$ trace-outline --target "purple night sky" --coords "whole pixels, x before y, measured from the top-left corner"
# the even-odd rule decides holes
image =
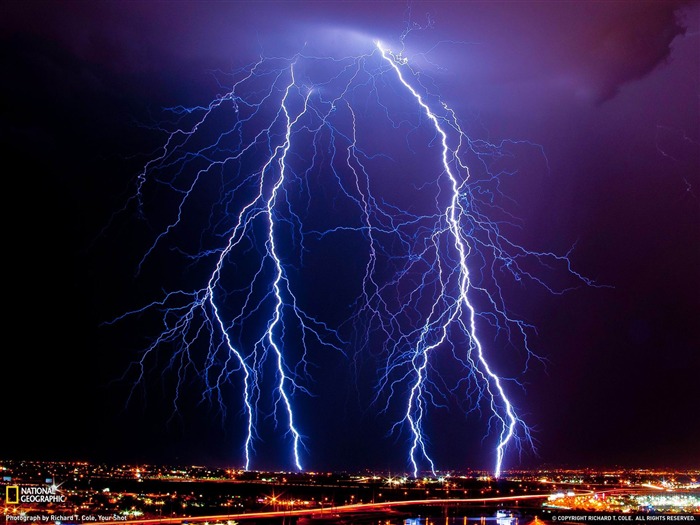
[[[538,328],[529,345],[544,360],[532,362],[511,397],[532,430],[538,451],[508,452],[505,468],[544,466],[700,467],[700,39],[700,2],[665,1],[567,2],[333,2],[329,1],[249,2],[107,2],[11,0],[3,4],[0,29],[3,76],[0,127],[6,165],[8,225],[6,302],[8,337],[1,373],[8,408],[0,458],[240,464],[240,420],[235,396],[224,422],[208,404],[198,404],[201,387],[189,379],[183,387],[181,413],[171,418],[174,375],[151,370],[146,384],[127,405],[132,376],[121,377],[155,334],[135,325],[102,325],[122,313],[154,300],[167,280],[182,277],[184,268],[169,268],[165,249],[140,276],[135,273],[140,260],[159,232],[168,201],[147,220],[138,220],[133,209],[118,214],[133,193],[136,176],[165,140],[156,123],[168,118],[162,107],[206,105],[224,89],[218,82],[230,71],[264,56],[292,56],[306,44],[317,53],[341,56],[368,52],[367,44],[376,38],[395,48],[408,23],[417,27],[406,37],[406,55],[462,121],[472,139],[529,141],[504,168],[513,172],[500,185],[519,227],[508,228],[508,235],[531,250],[569,254],[575,270],[605,287],[579,287],[557,296],[529,284],[507,292],[517,315]],[[338,355],[317,362],[315,399],[299,404],[309,451],[304,453],[308,469],[406,469],[406,439],[386,436],[390,423],[368,404],[373,382],[370,359],[353,367]],[[441,469],[492,468],[492,442],[482,443],[486,418],[438,411],[430,422]],[[257,468],[289,467],[272,439],[259,443]],[[349,284],[340,283],[337,304],[325,300],[329,321],[338,321]],[[515,363],[501,362],[502,370],[522,372],[522,355]],[[329,282],[341,272],[320,272],[318,283]],[[407,142],[405,135],[392,144],[392,156]]]

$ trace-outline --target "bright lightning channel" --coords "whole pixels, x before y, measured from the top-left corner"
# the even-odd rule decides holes
[[[241,453],[245,470],[254,467],[261,426],[269,417],[289,445],[289,461],[300,471],[310,450],[294,409],[297,395],[309,395],[314,352],[330,349],[343,359],[368,354],[382,359],[373,398],[380,414],[389,414],[399,399],[402,407],[389,432],[408,434],[408,464],[416,477],[424,463],[436,474],[426,427],[427,411],[445,406],[448,395],[490,409],[489,428],[497,424],[494,475],[500,477],[509,445],[531,440],[529,428],[517,414],[503,383],[516,380],[499,376],[488,360],[479,327],[479,319],[499,333],[516,336],[529,357],[535,357],[528,347],[529,325],[507,313],[501,281],[503,274],[520,283],[526,279],[562,294],[532,270],[558,267],[579,282],[593,284],[573,270],[567,256],[529,251],[505,238],[487,211],[507,212],[494,203],[499,177],[490,173],[486,159],[500,156],[502,146],[468,138],[451,108],[423,86],[408,60],[377,41],[367,54],[338,58],[299,53],[291,57],[265,57],[231,74],[232,86],[206,106],[169,108],[174,118],[160,154],[146,164],[138,177],[135,197],[140,215],[146,215],[150,187],[163,187],[175,196],[175,211],[139,262],[139,275],[161,247],[171,241],[193,275],[205,275],[202,286],[165,292],[161,299],[117,317],[116,321],[156,311],[163,328],[137,361],[135,386],[145,381],[148,363],[157,360],[157,348],[168,346],[173,349],[166,367],[178,375],[172,411],[177,413],[181,383],[192,373],[203,382],[202,401],[214,401],[225,415],[229,390],[238,375],[244,438]],[[375,174],[391,154],[372,150],[371,126],[388,124],[392,130],[432,128],[435,137],[426,148],[439,144],[439,162],[425,173],[425,187],[434,190],[435,208],[430,211],[410,211],[393,202]],[[364,243],[367,253],[352,317],[334,328],[309,311],[308,298],[315,281],[304,274],[305,257],[324,241],[341,242],[348,234]],[[332,194],[333,209],[357,210],[357,219],[313,218],[319,188]],[[219,189],[196,245],[187,244],[193,220],[214,183]],[[444,387],[432,356],[438,354],[452,358],[464,375],[453,385]],[[480,164],[486,175],[474,180],[467,158]],[[396,118],[396,92],[406,96],[401,115]]]
[[[448,147],[448,138],[437,117],[423,100],[421,96],[405,79],[392,54],[383,48],[381,42],[375,42],[382,56],[394,70],[399,80],[411,94],[433,124],[441,139],[442,151],[442,165],[451,183],[452,193],[450,204],[445,213],[449,224],[453,242],[458,254],[459,274],[459,290],[458,299],[450,308],[450,312],[439,325],[441,336],[436,343],[423,346],[425,342],[423,336],[419,339],[419,345],[416,349],[416,357],[412,362],[416,372],[416,379],[410,392],[406,414],[406,419],[409,423],[413,434],[413,441],[410,450],[410,459],[414,475],[418,476],[418,467],[415,457],[418,448],[430,464],[432,472],[435,476],[434,462],[427,454],[420,424],[423,417],[422,385],[424,380],[429,353],[442,344],[447,336],[449,326],[463,313],[461,308],[466,308],[468,312],[468,331],[471,344],[476,348],[479,360],[488,378],[487,390],[492,397],[490,405],[495,415],[502,424],[499,440],[496,451],[495,477],[500,477],[506,447],[514,435],[516,425],[524,423],[518,419],[497,375],[490,368],[484,354],[481,343],[477,335],[474,306],[470,303],[469,292],[471,286],[467,258],[470,249],[464,238],[459,218],[466,212],[460,202],[460,188],[466,181],[460,183],[450,167],[458,155]],[[495,387],[505,407],[505,415],[500,414],[493,399],[491,384]],[[432,329],[435,321],[429,316],[424,327],[423,334]],[[460,127],[455,123],[459,136],[465,136]]]

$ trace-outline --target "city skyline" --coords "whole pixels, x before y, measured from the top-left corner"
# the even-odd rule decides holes
[[[381,3],[367,19],[367,4],[321,2],[151,3],[16,2],[0,26],[4,58],[13,74],[3,89],[8,110],[2,120],[8,158],[21,169],[14,178],[30,209],[9,235],[14,262],[10,296],[18,299],[9,323],[22,328],[28,342],[10,353],[3,366],[13,409],[6,453],[15,458],[246,465],[252,470],[428,469],[434,459],[436,470],[497,469],[509,470],[547,464],[578,466],[697,467],[699,462],[696,380],[700,366],[697,319],[700,314],[700,204],[698,2],[589,4],[493,3]],[[256,225],[238,252],[231,251],[230,298],[249,276],[273,276],[272,266],[257,272],[249,254],[278,241],[284,270],[301,284],[287,288],[291,313],[314,331],[277,325],[276,309],[250,308],[247,301],[209,304],[240,347],[251,346],[290,360],[284,389],[266,359],[248,351],[235,366],[222,353],[154,344],[182,314],[144,310],[179,290],[189,293],[216,276],[199,263],[224,248],[214,243],[241,209],[224,169],[218,176],[227,194],[208,182],[188,202],[199,215],[174,238],[163,240],[184,208],[175,177],[190,177],[229,146],[190,159],[217,141],[203,132],[192,139],[194,150],[161,162],[163,147],[189,126],[187,119],[231,91],[256,62],[263,65],[234,112],[212,117],[211,130],[254,121],[242,105],[267,89],[282,96],[298,86],[297,100],[279,106],[313,128],[307,105],[320,115],[324,96],[347,102],[354,127],[345,129],[339,108],[321,119],[338,142],[375,125],[375,135],[354,137],[364,158],[353,165],[367,171],[367,192],[325,182],[331,172],[340,182],[346,174],[304,166],[335,155],[329,142],[294,143],[287,165],[308,177],[285,192],[308,196],[306,208],[286,196],[290,216],[278,211],[283,232],[256,246],[264,232]],[[459,267],[458,243],[433,260],[422,252],[427,269],[422,281],[410,273],[433,203],[448,209],[433,160],[439,126],[453,117],[459,139],[470,142],[471,194],[460,228],[469,225],[469,285],[453,296],[475,311],[482,339],[477,345],[474,329],[428,324],[423,318],[443,305],[423,300],[447,289],[441,268]],[[376,325],[356,317],[358,282],[372,283],[391,320]],[[366,246],[376,247],[366,229],[386,227],[388,209],[402,228],[371,275]],[[411,390],[424,371],[399,344],[417,348],[418,341],[431,351],[430,383]],[[244,402],[243,368],[274,379],[260,382],[255,416]],[[380,222],[353,217],[340,201],[359,203],[370,195]],[[395,270],[395,294],[424,301],[398,308],[378,279]],[[466,344],[487,358],[463,358],[461,371],[446,359]],[[252,156],[237,168],[245,180],[261,159]],[[542,256],[536,265],[518,252],[521,246]],[[187,340],[200,328],[178,330],[172,340]],[[510,427],[521,438],[522,451],[505,438]],[[306,358],[295,347],[314,334]],[[358,235],[324,240],[343,227]],[[286,91],[267,79],[291,77]],[[445,113],[430,126],[433,112],[444,103]],[[448,300],[440,319],[453,319]],[[347,63],[317,57],[352,57]],[[338,83],[352,66],[358,73]],[[261,104],[260,116],[277,111]],[[212,349],[225,344],[212,335]],[[44,429],[46,440],[31,439]]]
[[[352,523],[374,520],[384,523],[405,523],[415,517],[432,517],[461,522],[500,518],[499,525],[515,525],[522,522],[550,523],[556,521],[580,522],[593,521],[697,521],[700,517],[699,470],[685,472],[637,470],[620,471],[566,470],[518,471],[496,480],[487,473],[452,473],[436,478],[426,477],[414,478],[375,472],[345,473],[253,472],[197,466],[108,465],[79,462],[53,463],[0,460],[0,470],[8,497],[3,509],[5,521],[38,521],[55,523],[116,522],[144,524],[156,521],[227,523],[240,520],[288,518]]]

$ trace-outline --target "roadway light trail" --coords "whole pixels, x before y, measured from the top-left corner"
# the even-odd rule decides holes
[[[515,501],[544,499],[548,498],[550,494],[525,494],[518,496],[505,496],[499,497],[442,499],[389,501],[380,503],[358,503],[334,506],[332,510],[334,515],[346,515],[351,518],[353,513],[362,512],[377,512],[379,516],[384,511],[405,506],[426,505],[432,506],[451,505],[466,505],[474,503],[491,503]],[[145,525],[161,523],[203,522],[217,520],[241,520],[267,518],[267,519],[284,517],[320,515],[324,515],[323,509],[316,508],[310,509],[259,512],[254,512],[235,514],[197,516],[170,518],[142,519],[120,521],[104,521],[104,525],[113,525],[120,523],[139,525]]]

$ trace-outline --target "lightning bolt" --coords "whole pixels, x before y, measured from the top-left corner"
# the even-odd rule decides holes
[[[492,174],[488,164],[501,156],[514,141],[495,144],[469,138],[453,110],[422,82],[425,76],[412,68],[409,59],[376,41],[365,54],[340,58],[300,52],[291,57],[264,57],[230,74],[225,93],[204,106],[169,108],[173,121],[159,128],[167,137],[159,154],[146,164],[137,179],[134,201],[140,216],[148,216],[149,193],[160,190],[173,197],[168,219],[138,265],[139,275],[168,242],[179,247],[173,253],[186,264],[188,279],[201,279],[202,287],[168,290],[160,299],[119,316],[114,322],[155,312],[163,327],[134,364],[135,386],[143,383],[160,347],[172,349],[166,367],[178,376],[172,411],[177,412],[181,386],[191,373],[203,382],[202,401],[214,402],[225,415],[229,386],[239,390],[244,439],[241,450],[246,470],[252,467],[263,421],[269,417],[289,445],[289,461],[299,471],[309,450],[295,411],[298,395],[311,396],[313,352],[330,350],[359,362],[366,353],[380,359],[372,402],[380,414],[394,414],[397,402],[403,407],[388,432],[407,436],[409,466],[416,477],[424,464],[435,474],[427,428],[427,414],[456,398],[466,412],[489,410],[489,430],[496,434],[494,476],[500,476],[510,444],[533,443],[527,426],[517,413],[507,385],[518,380],[500,376],[484,343],[484,331],[524,348],[528,359],[537,357],[529,348],[530,325],[508,313],[502,281],[508,276],[515,282],[531,281],[559,294],[569,287],[553,287],[536,270],[562,270],[579,282],[594,284],[573,269],[567,254],[531,252],[501,234],[502,219],[492,219],[489,212],[512,219],[495,201],[500,173]],[[310,312],[313,277],[303,273],[308,259],[324,241],[337,242],[350,236],[367,249],[352,316],[334,326]],[[412,208],[387,194],[387,176],[400,184],[398,171],[386,176],[386,164],[394,160],[388,152],[373,152],[373,138],[366,138],[374,121],[404,135],[409,151],[427,135],[426,152],[440,151],[419,190],[433,196],[435,206]],[[437,355],[450,358],[461,374],[451,385],[436,365]],[[202,232],[192,244],[193,216],[200,216]],[[325,204],[339,213],[320,218],[315,210]],[[203,215],[200,202],[214,194],[218,195]],[[482,176],[471,175],[477,166]]]
[[[467,211],[460,198],[461,189],[467,180],[460,182],[453,171],[452,166],[458,157],[458,152],[450,148],[446,131],[442,127],[438,118],[424,101],[420,94],[407,82],[393,55],[377,41],[376,45],[385,61],[392,67],[401,83],[411,94],[434,126],[440,138],[442,150],[441,158],[443,169],[451,184],[452,195],[445,215],[452,241],[458,255],[458,292],[455,299],[447,307],[446,314],[434,319],[432,313],[428,316],[411,362],[415,371],[415,380],[410,392],[406,414],[413,436],[412,444],[409,455],[414,474],[419,474],[415,456],[418,450],[429,461],[433,475],[435,472],[434,463],[427,454],[423,437],[421,423],[424,411],[423,386],[429,354],[441,345],[446,338],[450,326],[466,312],[466,327],[470,342],[470,351],[475,348],[483,371],[482,377],[486,380],[486,389],[490,397],[490,405],[495,416],[502,425],[496,451],[495,477],[500,477],[506,447],[515,434],[515,428],[518,423],[523,424],[517,417],[498,377],[490,368],[484,354],[481,342],[478,337],[475,319],[476,311],[469,298],[471,283],[467,260],[467,256],[471,249],[463,233],[460,219]],[[426,344],[425,336],[436,327],[441,335],[434,344]],[[504,408],[503,413],[499,411],[497,401],[494,396],[494,389],[499,397]],[[460,137],[465,135],[455,122],[453,123]]]

